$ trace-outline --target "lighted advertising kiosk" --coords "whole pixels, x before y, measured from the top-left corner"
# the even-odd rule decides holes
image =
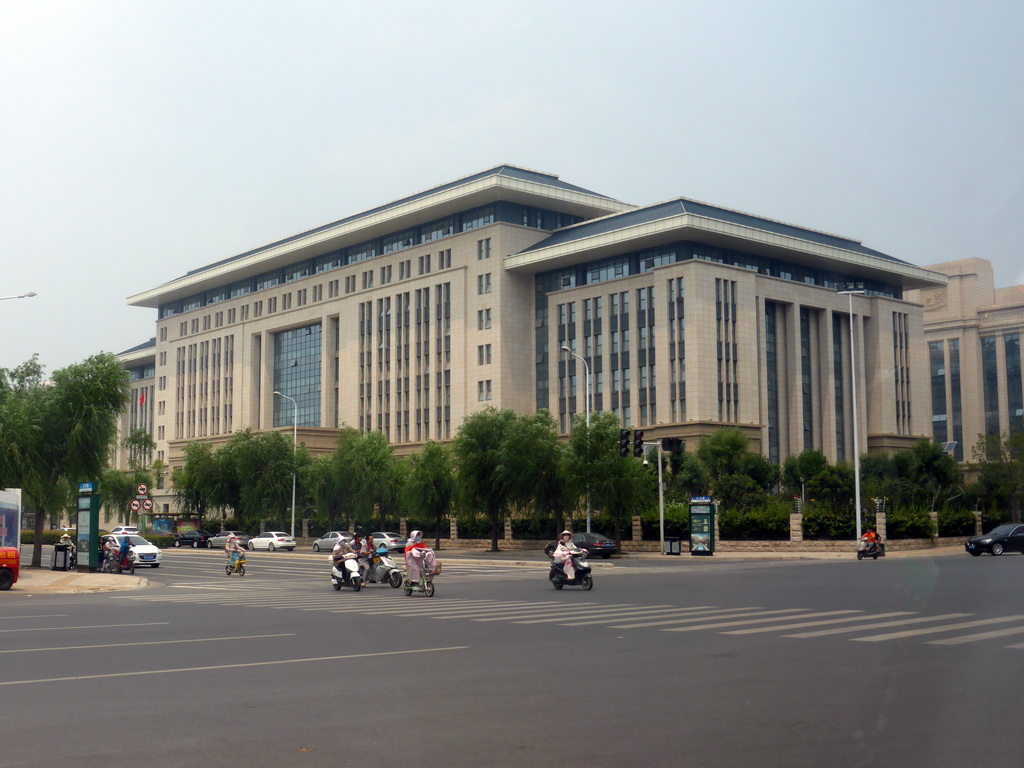
[[[714,529],[714,515],[715,507],[710,497],[692,497],[690,501],[689,511],[690,515],[690,555],[695,556],[713,556],[715,544]]]
[[[101,498],[98,492],[98,484],[94,482],[83,482],[78,485],[76,534],[75,538],[77,549],[77,570],[82,572],[95,571],[99,566],[99,545],[98,526]]]

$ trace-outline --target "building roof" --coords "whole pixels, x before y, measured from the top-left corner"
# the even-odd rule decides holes
[[[249,276],[296,260],[360,242],[501,200],[507,200],[540,207],[546,207],[589,218],[631,209],[635,206],[563,181],[556,175],[503,164],[437,186],[197,268],[154,289],[129,297],[128,304],[157,307],[160,302],[183,297],[241,277]]]
[[[686,213],[740,225],[877,257],[901,263],[907,263],[886,254],[864,247],[860,241],[729,209],[684,198],[679,198],[623,213],[610,215],[600,219],[584,222],[557,232],[528,248],[524,252],[541,249],[664,219]]]
[[[146,350],[155,350],[156,346],[156,338],[154,337],[147,341],[125,350],[117,354],[118,357],[130,355]]]

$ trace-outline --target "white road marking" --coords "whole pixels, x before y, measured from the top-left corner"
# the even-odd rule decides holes
[[[518,621],[514,623],[525,624],[562,622],[562,626],[584,626],[605,623],[633,618],[665,618],[671,615],[694,615],[695,611],[712,608],[712,606],[701,606],[685,608],[666,606],[651,606],[649,609],[641,607],[610,611],[596,610],[588,610],[584,612],[573,611],[571,615],[564,615],[557,619],[548,618],[530,621]],[[578,621],[566,621],[566,619],[573,619],[592,615],[600,618]]]
[[[7,686],[104,679],[165,674],[176,674],[186,672],[202,672],[215,670],[249,668],[267,666],[383,657],[464,650],[471,646],[462,646],[416,649],[402,651],[376,652],[320,657],[289,659],[259,662],[240,663],[169,669],[158,669],[129,672],[116,672],[101,674],[0,682],[0,686]]]
[[[6,633],[40,631],[50,631],[80,629],[110,628],[167,625],[171,622],[148,622],[146,623],[112,624],[100,625],[70,626],[5,629],[0,629],[0,632]]]
[[[913,615],[914,612],[893,612],[879,614],[848,617],[844,618],[805,622],[780,626],[750,628],[746,629],[726,631],[722,634],[739,635],[783,631],[814,626],[872,620],[900,616]]]
[[[761,624],[778,621],[780,617],[769,617],[771,618],[747,619],[736,621],[723,622],[694,626],[667,628],[661,631],[672,632],[685,632],[709,629],[716,629],[724,627],[737,626],[748,624]],[[840,610],[836,611],[817,613],[804,613],[796,618],[807,618],[848,614],[856,612],[849,610]],[[788,619],[792,617],[784,617]]]
[[[281,637],[296,636],[296,633],[271,634],[227,637],[187,639],[160,641],[134,642],[55,647],[35,648],[8,650],[0,650],[0,654],[74,650],[153,645],[194,643]]]
[[[788,635],[785,637],[802,638],[811,638],[843,633],[855,632],[864,630],[923,623],[967,616],[972,614],[958,613],[924,617],[884,622],[869,625],[835,628]]]
[[[618,629],[625,629],[642,628],[684,623],[691,623],[695,621],[702,621],[712,618],[720,619],[725,618],[737,618],[753,616],[771,615],[785,613],[803,612],[808,609],[790,609],[766,611],[760,610],[756,607],[746,607],[733,609],[719,609],[703,612],[699,618],[689,617],[659,621],[610,626],[609,628]],[[711,614],[720,614],[715,617]]]
[[[877,642],[882,641],[962,629],[1020,620],[1024,619],[1024,615],[1011,616],[938,626],[872,636],[866,637],[853,638],[854,641],[863,642]]]
[[[964,636],[939,640],[928,641],[927,644],[948,645],[955,645],[1024,633],[1024,627],[1014,627],[998,630],[994,630],[989,632],[979,633]],[[1024,645],[1018,645],[1016,646],[1008,646],[1017,648],[1024,647]]]

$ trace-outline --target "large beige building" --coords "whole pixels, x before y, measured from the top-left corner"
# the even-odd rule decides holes
[[[929,269],[947,275],[948,285],[908,292],[908,299],[923,304],[925,337],[929,358],[932,434],[936,441],[943,442],[958,461],[971,460],[979,435],[995,435],[1024,430],[1024,391],[1021,368],[1021,337],[1024,332],[1024,285],[995,289],[991,263],[982,258],[970,258],[933,265]]]
[[[834,460],[852,458],[856,430],[860,450],[903,448],[933,432],[922,306],[906,299],[907,291],[942,289],[947,278],[865,247],[858,241],[682,198],[645,206],[627,204],[535,171],[503,164],[199,268],[130,298],[130,304],[157,309],[152,381],[145,381],[158,458],[174,466],[188,440],[224,440],[241,428],[290,430],[297,421],[300,439],[316,451],[331,450],[339,426],[381,431],[404,454],[431,440],[450,440],[467,414],[489,406],[524,412],[549,409],[564,433],[573,414],[583,414],[588,369],[594,411],[613,411],[625,426],[645,429],[645,440],[679,436],[687,445],[723,426],[740,426],[773,462],[812,447]],[[847,282],[863,289],[856,296],[836,293]],[[851,367],[851,320],[855,342]]]

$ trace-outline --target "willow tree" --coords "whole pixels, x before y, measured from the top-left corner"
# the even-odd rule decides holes
[[[113,354],[104,353],[55,371],[48,383],[43,381],[43,370],[36,358],[12,371],[4,371],[0,379],[0,429],[4,443],[0,461],[0,485],[21,488],[28,503],[36,510],[34,543],[31,566],[41,566],[42,533],[45,514],[55,512],[53,505],[62,502],[54,498],[53,489],[58,487],[62,478],[71,483],[97,480],[105,467],[116,438],[118,418],[129,402],[128,374]]]

